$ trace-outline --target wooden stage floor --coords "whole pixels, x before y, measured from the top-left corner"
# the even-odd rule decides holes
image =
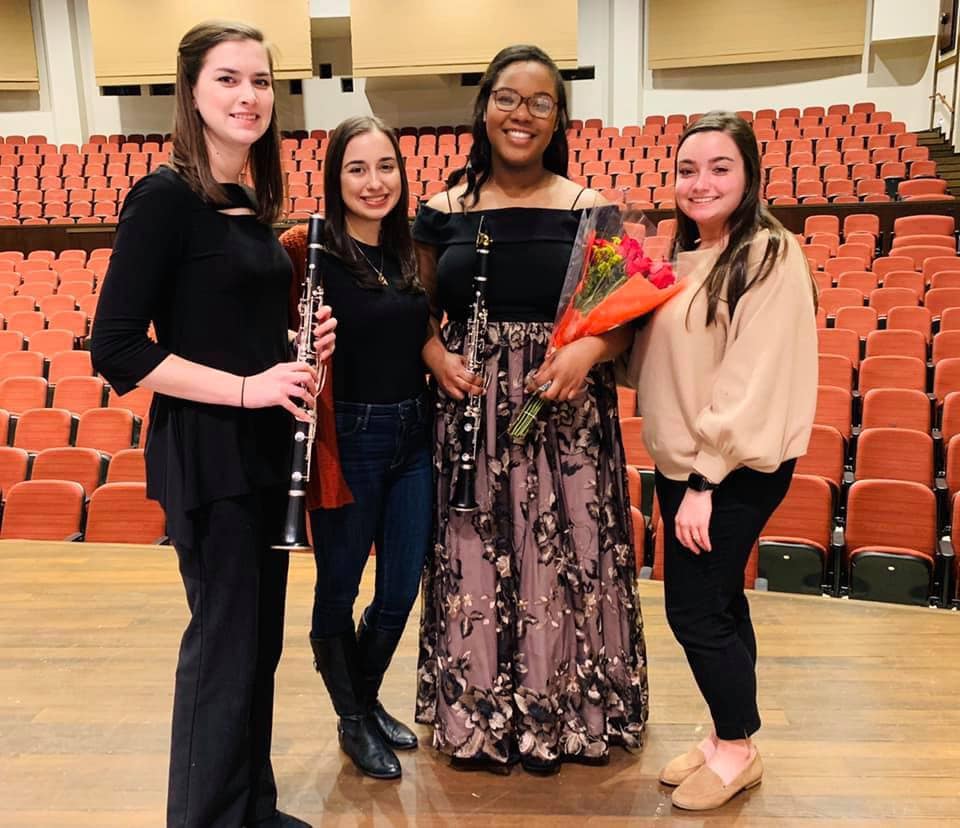
[[[429,746],[429,730],[418,728],[425,748],[401,756],[405,775],[396,784],[362,778],[338,753],[333,712],[311,664],[307,639],[313,578],[312,559],[301,555],[292,560],[284,658],[279,672],[274,757],[283,808],[317,825],[457,826],[607,826],[661,822],[689,825],[960,825],[960,613],[762,593],[751,596],[760,649],[760,698],[764,727],[757,740],[767,767],[763,785],[708,816],[672,812],[668,790],[656,781],[660,765],[710,728],[683,656],[665,625],[660,584],[641,582],[649,657],[651,715],[646,746],[636,757],[618,749],[607,767],[567,766],[554,778],[534,778],[517,769],[508,777],[454,771]],[[171,698],[176,651],[187,612],[172,548],[3,542],[0,552],[0,826],[84,826],[136,828],[163,825]],[[382,694],[388,708],[410,722],[416,657],[416,622],[411,621]],[[372,566],[364,582],[361,599],[371,591]]]

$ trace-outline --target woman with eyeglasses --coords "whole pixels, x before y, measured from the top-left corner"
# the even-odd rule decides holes
[[[647,714],[646,666],[616,394],[610,360],[626,348],[632,335],[619,331],[573,343],[544,358],[582,209],[603,203],[597,194],[567,180],[566,95],[556,64],[534,46],[512,46],[497,54],[483,77],[474,108],[473,142],[468,165],[451,176],[447,188],[420,211],[414,229],[421,277],[430,298],[435,330],[422,351],[437,387],[435,537],[425,574],[416,720],[434,726],[434,744],[458,766],[506,773],[517,760],[531,773],[557,772],[562,761],[604,764],[611,744],[639,747]],[[450,509],[451,492],[457,474],[463,402],[467,394],[483,394],[482,430],[477,460],[477,510],[467,514]],[[482,377],[469,374],[462,352],[477,260],[476,243],[480,221],[491,240]],[[554,404],[525,445],[515,447],[505,433],[512,416],[526,397],[528,384],[549,386],[542,395]]]

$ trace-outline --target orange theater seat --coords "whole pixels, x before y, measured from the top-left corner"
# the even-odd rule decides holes
[[[845,447],[843,437],[835,427],[815,423],[812,428],[807,453],[797,460],[796,474],[819,476],[830,484],[835,503],[839,503],[839,496],[843,479],[845,456]]]
[[[33,452],[38,452],[48,448],[70,445],[76,428],[76,418],[67,410],[52,408],[32,408],[22,412],[17,423],[13,442],[14,446]]]
[[[819,385],[817,392],[817,399],[814,422],[817,424],[834,427],[846,440],[850,439],[852,426],[852,395],[850,391],[836,386]]]
[[[2,445],[0,449],[0,493],[4,499],[13,485],[27,478],[29,467],[30,456],[26,450]]]
[[[40,452],[35,459],[31,479],[68,480],[78,482],[83,488],[88,498],[103,481],[107,463],[105,456],[94,449],[69,446],[63,447],[49,448]]]
[[[75,445],[98,449],[111,455],[119,450],[135,447],[135,417],[129,410],[118,408],[93,408],[81,414],[75,441]]]
[[[91,494],[86,527],[85,540],[89,542],[112,543],[132,543],[149,544],[165,541],[165,516],[158,502],[146,499],[146,484],[134,482],[105,483]]]
[[[869,600],[922,605],[927,605],[934,586],[933,579],[935,564],[937,506],[934,492],[928,487],[914,481],[872,480],[857,480],[850,488],[848,495],[845,556],[850,597]]]
[[[79,415],[90,409],[103,407],[106,388],[105,384],[101,377],[89,376],[67,376],[61,378],[54,386],[52,403],[54,407],[65,409],[75,414]]]
[[[887,388],[873,388],[863,396],[861,426],[864,431],[873,428],[908,429],[919,431],[925,434],[929,433],[931,425],[931,407],[929,399],[924,392],[913,389]]]
[[[107,483],[124,482],[146,482],[146,477],[144,453],[143,449],[136,448],[122,450],[115,453],[111,459],[108,467],[106,481]]]
[[[0,408],[12,414],[18,415],[28,409],[45,407],[47,400],[48,388],[47,381],[41,376],[15,376],[0,380]]]
[[[914,357],[900,356],[877,356],[864,359],[860,366],[858,389],[862,395],[873,388],[906,388],[924,391],[926,387],[926,367],[923,361]]]
[[[7,494],[2,523],[0,527],[0,539],[55,540],[79,540],[84,504],[84,492],[82,486],[74,481],[52,480],[27,480],[14,485]]]
[[[774,591],[813,594],[821,594],[825,587],[833,519],[833,494],[827,481],[819,477],[795,474],[784,499],[770,518],[760,535],[758,575],[767,579],[769,590]]]

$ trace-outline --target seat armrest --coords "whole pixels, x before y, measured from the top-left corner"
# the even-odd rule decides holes
[[[947,608],[951,607],[951,600],[954,593],[953,578],[955,567],[955,551],[949,536],[942,536],[938,543],[934,581],[937,602],[940,607]]]
[[[843,527],[838,524],[831,530],[830,547],[830,558],[833,568],[833,581],[832,586],[834,597],[840,597],[841,592],[843,561],[845,556],[845,532]]]

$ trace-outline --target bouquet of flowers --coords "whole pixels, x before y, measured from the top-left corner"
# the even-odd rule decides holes
[[[669,262],[662,260],[655,262],[645,252],[643,242],[626,233],[619,209],[613,205],[586,210],[582,215],[561,294],[557,316],[547,353],[585,336],[602,334],[655,309],[681,288]],[[544,403],[538,393],[528,398],[512,420],[507,433],[516,444],[524,442]]]

